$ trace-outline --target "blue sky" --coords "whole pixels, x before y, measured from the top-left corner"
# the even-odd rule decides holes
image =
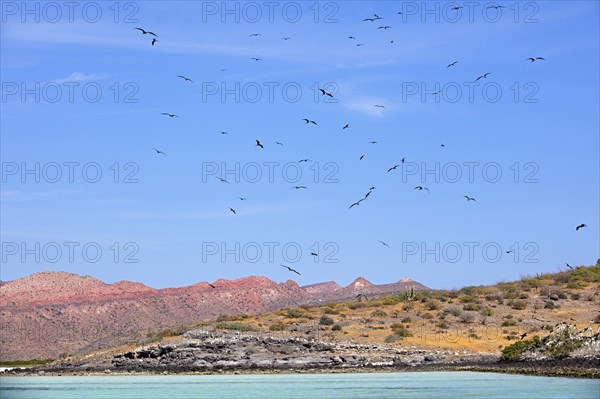
[[[94,276],[106,282],[133,280],[158,288],[262,274],[278,282],[293,278],[302,285],[333,279],[344,286],[360,275],[377,284],[408,277],[438,289],[492,283],[542,272],[555,272],[571,265],[594,264],[599,255],[599,6],[597,2],[499,2],[501,15],[486,2],[451,10],[460,3],[428,2],[428,15],[421,2],[275,2],[271,20],[267,3],[229,3],[227,14],[222,2],[146,2],[131,2],[103,4],[99,11],[86,2],[61,12],[28,2],[29,15],[19,1],[2,4],[1,64],[2,249],[1,280],[10,280],[44,270],[59,270]],[[158,34],[156,46],[134,27],[140,27]],[[347,209],[373,186],[377,188],[357,207]],[[303,276],[288,273],[280,264],[294,266]],[[318,87],[333,93],[333,101],[317,92]],[[164,117],[163,112],[178,114],[180,118]],[[384,19],[363,22],[375,14]],[[386,172],[404,158],[404,165]],[[546,58],[531,63],[526,57]],[[318,123],[305,125],[303,117]],[[589,227],[574,231],[581,222]]]

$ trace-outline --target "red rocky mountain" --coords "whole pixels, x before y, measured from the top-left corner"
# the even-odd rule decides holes
[[[221,315],[244,314],[256,314],[299,305],[351,299],[360,294],[370,295],[404,291],[412,286],[416,290],[428,289],[421,284],[405,278],[393,284],[375,285],[360,277],[345,288],[332,281],[301,287],[291,279],[281,284],[264,277],[248,277],[235,280],[218,280],[212,283],[216,288],[204,282],[177,288],[155,289],[140,283],[125,281],[108,284],[92,277],[62,272],[42,272],[12,281],[4,281],[0,288],[0,314],[2,322],[0,326],[0,361],[19,360],[38,358],[56,358],[63,354],[79,353],[139,340],[145,338],[148,331],[213,319]]]

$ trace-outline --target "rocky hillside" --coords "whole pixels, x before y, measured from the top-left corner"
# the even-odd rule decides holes
[[[278,284],[264,277],[249,277],[236,280],[217,280],[211,284],[203,282],[181,288],[155,289],[139,283],[124,281],[108,284],[92,277],[60,272],[42,272],[20,279],[4,283],[0,288],[0,314],[2,321],[0,328],[0,361],[55,358],[69,354],[84,353],[109,346],[140,342],[151,339],[158,330],[196,323],[224,316],[242,314],[252,315],[295,306],[330,302],[353,298],[358,294],[375,295],[405,290],[410,286],[416,290],[427,289],[424,285],[408,280],[386,285],[374,285],[360,277],[348,287],[341,287],[335,283],[325,283],[316,287],[328,287],[323,290],[299,286],[292,280]]]

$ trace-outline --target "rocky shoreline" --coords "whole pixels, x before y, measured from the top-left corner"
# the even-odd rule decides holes
[[[235,332],[212,331],[199,329],[187,332],[179,344],[158,344],[116,354],[102,353],[76,358],[65,359],[46,365],[23,369],[5,370],[1,375],[22,376],[45,375],[121,375],[144,374],[226,374],[277,373],[329,373],[435,371],[475,371],[513,373],[534,375],[600,378],[600,357],[552,360],[533,360],[510,362],[499,361],[499,355],[422,349],[413,347],[406,348],[372,344],[366,345],[349,342],[334,342],[318,341],[301,337],[285,336],[281,337]]]

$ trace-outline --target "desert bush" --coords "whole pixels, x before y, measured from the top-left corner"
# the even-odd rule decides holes
[[[336,324],[332,326],[331,330],[334,331],[340,331],[342,330],[342,326],[340,324]]]
[[[469,313],[465,313],[461,315],[460,318],[461,323],[468,324],[470,324],[474,319],[474,318],[473,314]]]
[[[371,315],[373,317],[386,317],[387,315],[388,314],[384,311],[380,309],[372,312]]]
[[[526,308],[527,307],[527,303],[525,301],[519,300],[515,300],[508,304],[512,307],[512,309],[518,310],[522,310]]]
[[[517,322],[515,320],[511,319],[506,319],[508,320],[504,320],[501,325],[502,327],[515,326],[517,325]]]
[[[485,316],[492,316],[492,310],[490,308],[486,307],[486,308],[481,309],[480,313]]]
[[[438,310],[440,307],[437,301],[433,300],[429,300],[426,304],[427,309],[432,311],[434,310]]]
[[[300,309],[287,309],[286,313],[285,313],[287,317],[292,318],[301,318],[306,316],[306,312]]]
[[[409,317],[405,317],[400,321],[403,323],[409,323],[411,322],[411,318]]]
[[[321,325],[332,325],[334,324],[334,320],[333,319],[325,315],[321,317],[319,323]]]
[[[473,303],[468,303],[463,306],[463,310],[466,311],[479,311],[481,308],[481,306]]]
[[[270,331],[284,331],[286,328],[284,324],[278,323],[279,324],[274,324],[269,327]]]
[[[323,309],[323,313],[326,314],[334,314],[336,315],[340,313],[340,311],[336,309],[334,309],[330,307],[327,307]]]

